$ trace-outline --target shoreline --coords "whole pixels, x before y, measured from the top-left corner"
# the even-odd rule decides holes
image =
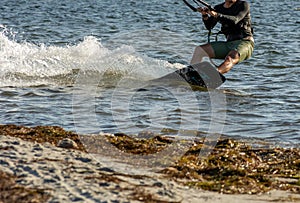
[[[57,127],[49,126],[28,128],[23,126],[9,125],[1,125],[0,130],[0,161],[1,181],[8,173],[14,182],[3,187],[7,190],[0,190],[0,202],[8,202],[9,198],[32,198],[28,202],[45,202],[45,198],[50,202],[107,202],[111,201],[122,202],[259,202],[300,202],[300,163],[294,160],[300,160],[300,149],[285,149],[281,148],[254,150],[239,142],[227,139],[221,139],[214,152],[207,163],[201,162],[195,162],[195,155],[201,147],[201,143],[195,144],[182,158],[173,165],[159,172],[151,172],[143,174],[130,174],[115,170],[118,166],[123,167],[120,163],[107,159],[107,162],[95,159],[86,150],[75,133],[69,132]],[[149,150],[159,150],[170,143],[170,139],[159,137],[154,138],[147,141],[134,139],[126,135],[120,134],[118,135],[111,135],[107,137],[113,145],[123,150],[127,150],[131,153],[141,153],[141,146],[145,147],[143,153],[151,152]],[[260,171],[258,177],[256,173],[250,174],[248,170],[260,168],[263,161],[267,157],[269,165],[275,166],[276,159],[278,168],[274,167],[270,170]],[[244,164],[248,163],[247,167],[230,168],[226,163],[232,163],[246,157],[250,160],[244,160]],[[15,188],[23,188],[22,196],[6,195]],[[76,143],[68,142],[63,145],[61,141],[67,139]],[[294,163],[286,168],[282,168],[283,171],[276,171],[290,163]],[[247,185],[253,189],[252,195],[247,190]],[[26,196],[26,194],[37,194],[37,196]],[[280,159],[286,160],[282,166]],[[221,176],[225,168],[229,170]],[[214,170],[214,174],[206,173]],[[245,186],[242,181],[247,181]],[[257,185],[255,181],[262,183]],[[114,168],[109,166],[114,164]],[[287,153],[285,157],[283,153]]]

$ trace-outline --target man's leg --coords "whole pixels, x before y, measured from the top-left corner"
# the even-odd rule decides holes
[[[231,42],[230,46],[228,46],[228,42],[215,42],[202,45],[196,47],[193,54],[192,59],[190,64],[194,64],[199,63],[202,61],[203,57],[215,58],[220,59],[225,59],[223,63],[218,67],[218,71],[223,74],[226,73],[231,70],[231,68],[241,60],[244,60],[245,53],[241,59],[239,52],[237,50],[233,49],[236,46],[243,53],[246,52],[242,50],[244,50],[248,51],[248,45],[246,44],[247,45],[247,49],[244,48],[244,43],[250,43],[248,42],[242,42],[243,44],[242,45],[240,41],[235,42],[236,44],[237,45],[231,46],[232,42]],[[252,45],[251,54],[253,49],[253,45]],[[232,48],[231,50],[229,49]]]
[[[225,58],[224,62],[218,67],[218,71],[223,74],[224,74],[231,70],[232,67],[239,62],[240,57],[239,53],[235,50],[233,50],[228,53],[228,54]]]
[[[205,44],[203,45],[197,46],[194,51],[190,64],[194,64],[199,63],[202,61],[203,57],[215,58],[215,54],[213,49],[211,45],[209,44]]]
[[[218,68],[219,72],[223,74],[228,72],[234,65],[251,57],[254,47],[254,42],[249,40],[237,40],[228,43],[228,49],[229,47],[231,51],[229,51],[229,52],[225,58],[225,60]]]

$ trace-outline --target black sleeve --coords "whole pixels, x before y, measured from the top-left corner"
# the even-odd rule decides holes
[[[218,18],[217,18],[210,16],[209,17],[209,18],[205,20],[203,19],[204,24],[206,28],[206,29],[210,30],[214,28],[218,21]],[[219,7],[223,4],[218,4],[220,5],[216,5],[214,8],[216,11],[218,6]]]
[[[219,13],[218,17],[219,21],[221,19],[226,19],[231,21],[235,24],[236,24],[242,20],[250,11],[250,5],[246,2],[245,2],[241,5],[241,9],[240,12],[236,15],[227,15],[221,14]]]

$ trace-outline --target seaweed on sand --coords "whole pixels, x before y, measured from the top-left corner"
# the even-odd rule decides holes
[[[245,143],[240,142],[230,139],[224,139],[219,141],[212,153],[204,159],[200,159],[199,153],[203,143],[193,146],[174,166],[162,171],[171,178],[178,180],[189,186],[201,188],[207,190],[230,194],[255,194],[267,192],[273,189],[284,190],[289,190],[298,193],[300,192],[299,180],[300,176],[300,149],[270,148],[253,148]]]
[[[178,161],[171,166],[161,171],[168,178],[173,179],[181,183],[189,186],[222,193],[233,194],[255,194],[267,192],[273,189],[282,190],[288,190],[296,193],[300,193],[300,148],[284,148],[280,147],[262,148],[255,148],[248,144],[231,139],[220,139],[211,154],[204,159],[199,158],[199,153],[203,147],[203,141],[196,141],[193,145],[182,157],[178,157]],[[86,151],[80,140],[79,136],[72,132],[65,131],[61,128],[48,126],[42,127],[41,126],[30,128],[22,126],[8,125],[0,125],[0,134],[18,137],[29,141],[44,142],[48,142],[56,145],[59,140],[67,137],[75,141],[78,146],[77,150]],[[144,139],[134,138],[124,134],[117,134],[115,135],[107,136],[107,140],[120,150],[135,154],[148,154],[155,153],[168,146],[172,141],[171,137],[158,135],[148,139]]]
[[[20,138],[27,141],[37,142],[39,143],[43,143],[47,142],[55,146],[57,146],[58,142],[64,138],[68,138],[72,140],[76,143],[78,147],[76,149],[83,151],[85,151],[85,148],[81,142],[80,139],[79,135],[73,132],[64,130],[63,128],[56,126],[43,126],[29,127],[14,125],[0,125],[0,135],[6,135]]]
[[[172,166],[161,171],[168,177],[189,186],[222,193],[231,194],[257,194],[266,192],[273,189],[282,190],[287,190],[298,193],[300,192],[300,149],[296,148],[279,148],[281,147],[267,148],[263,147],[259,148],[252,148],[249,144],[231,139],[220,139],[211,154],[204,159],[199,157],[200,150],[204,147],[203,141],[197,141],[182,157],[178,157],[178,161]],[[136,154],[148,154],[155,153],[168,146],[173,140],[159,135],[149,139],[138,139],[122,134],[117,135],[109,137],[110,142],[119,149],[124,151]]]

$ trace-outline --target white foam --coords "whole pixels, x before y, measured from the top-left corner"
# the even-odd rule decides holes
[[[181,64],[172,64],[162,60],[151,58],[136,52],[132,46],[122,45],[120,47],[110,50],[102,45],[101,40],[95,37],[89,36],[85,37],[83,41],[75,45],[67,45],[62,47],[53,45],[48,46],[44,44],[38,45],[26,42],[18,42],[8,37],[3,31],[0,37],[0,86],[12,86],[16,87],[21,86],[50,85],[59,85],[67,81],[62,81],[64,75],[72,74],[74,70],[78,70],[86,72],[90,71],[105,72],[109,72],[108,75],[121,74],[133,74],[136,78],[151,79],[156,78],[166,74],[177,67],[182,66]],[[54,79],[60,77],[59,81]]]

